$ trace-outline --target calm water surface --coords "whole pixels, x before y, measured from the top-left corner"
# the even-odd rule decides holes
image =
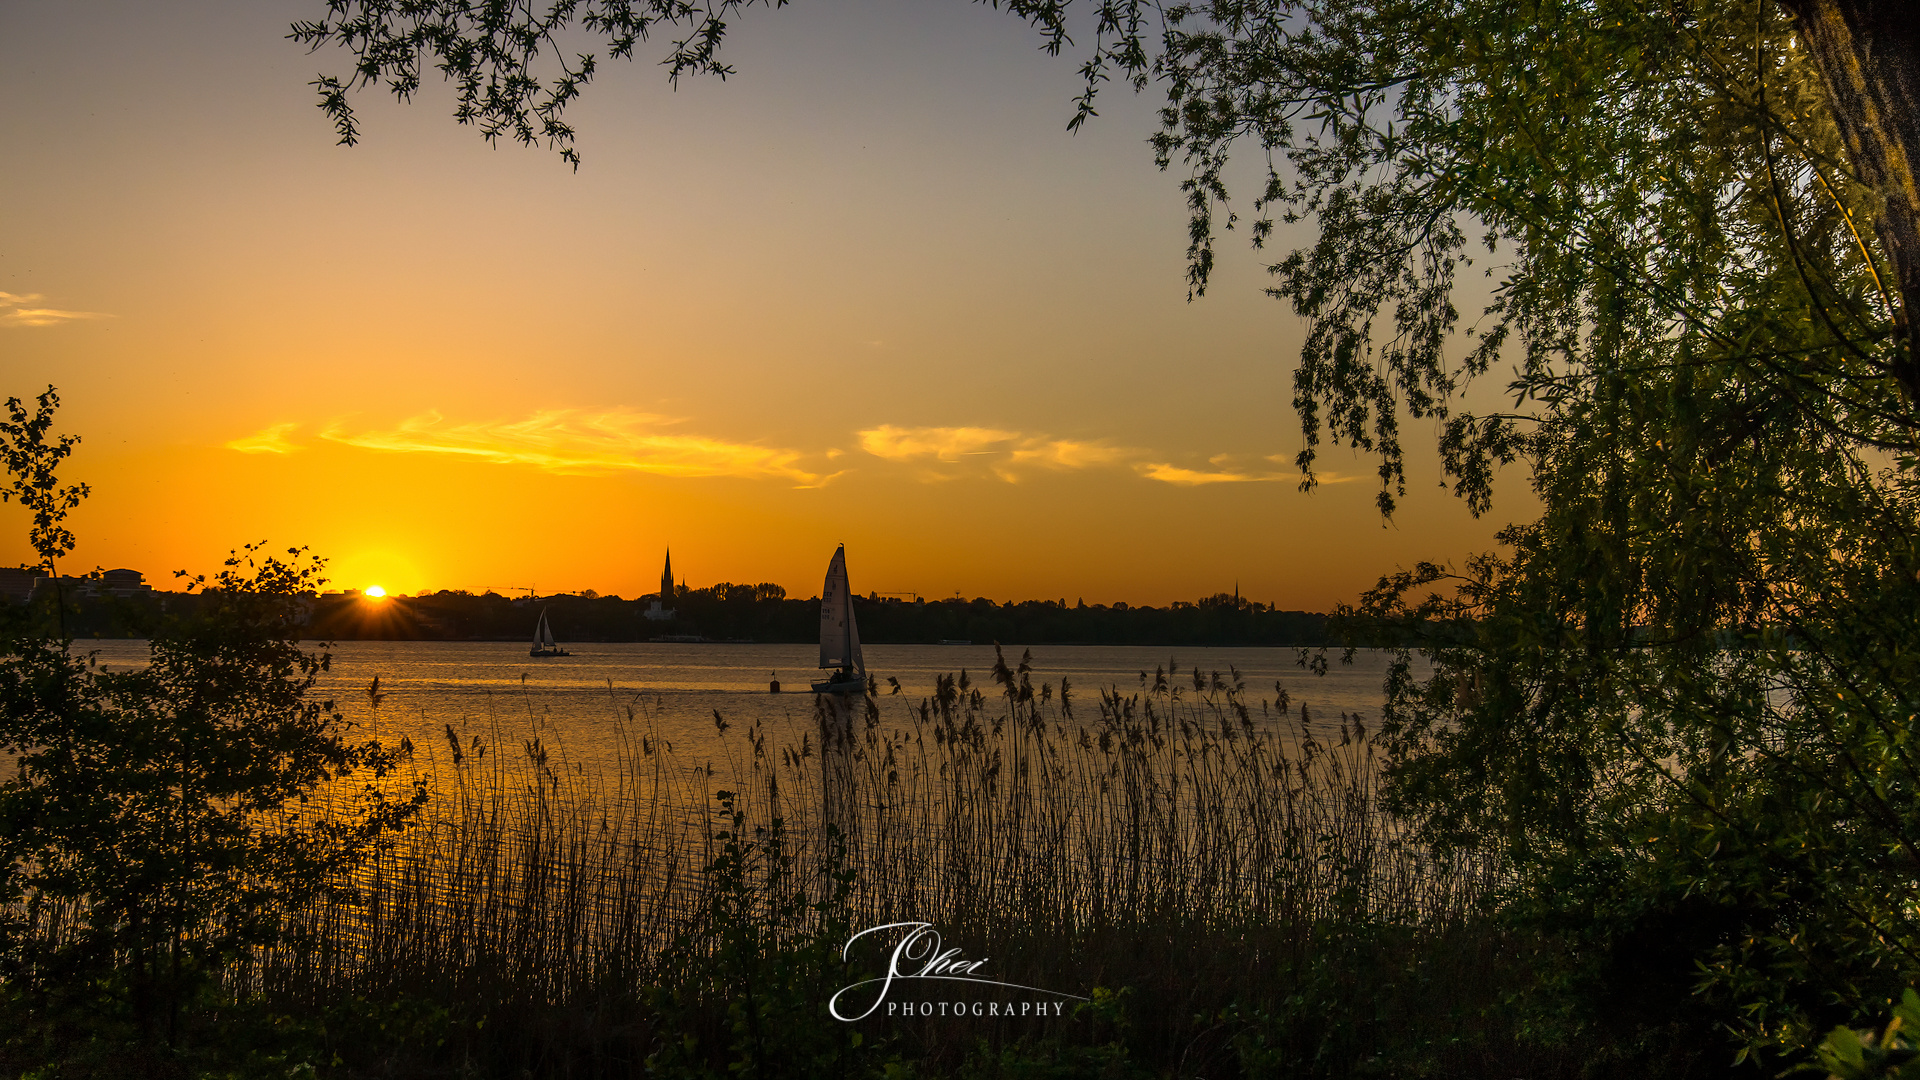
[[[584,773],[617,762],[624,741],[645,737],[664,741],[682,761],[722,764],[745,756],[744,729],[758,721],[772,748],[798,746],[814,724],[809,681],[816,678],[817,645],[620,643],[568,645],[572,657],[531,659],[524,644],[504,642],[347,642],[334,644],[332,665],[320,688],[358,730],[387,741],[410,738],[429,763],[447,754],[447,726],[470,747],[472,739],[515,748],[532,737]],[[1071,682],[1075,716],[1084,724],[1097,718],[1100,689],[1134,695],[1161,665],[1179,673],[1171,681],[1191,696],[1193,668],[1227,679],[1237,669],[1256,717],[1281,683],[1292,699],[1294,717],[1307,704],[1316,734],[1337,730],[1340,712],[1359,713],[1371,724],[1379,714],[1387,655],[1363,650],[1349,667],[1332,660],[1326,676],[1314,676],[1297,665],[1295,649],[1101,646],[1042,646],[1033,648],[1031,681],[1058,692],[1063,679]],[[965,672],[991,700],[1000,689],[991,680],[993,646],[869,645],[864,650],[869,671],[879,682],[882,722],[906,722],[908,707],[933,694],[936,675]],[[100,663],[121,670],[147,662],[147,642],[134,640],[80,640],[74,650],[96,652]],[[367,690],[377,676],[382,697],[376,708]],[[731,727],[723,735],[714,723],[716,711]],[[769,693],[769,680],[778,679],[788,692]],[[1021,649],[1008,649],[1008,664],[1017,664]],[[895,696],[887,678],[897,679],[902,691]]]

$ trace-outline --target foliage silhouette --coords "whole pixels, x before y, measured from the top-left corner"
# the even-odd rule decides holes
[[[329,658],[302,650],[298,637],[304,599],[320,581],[321,562],[296,548],[279,557],[251,545],[231,555],[212,582],[189,582],[204,593],[194,615],[168,620],[154,633],[150,663],[142,670],[111,672],[42,630],[25,610],[9,607],[0,626],[0,748],[14,759],[12,773],[0,787],[0,852],[7,926],[0,953],[10,991],[38,1002],[41,1016],[128,1015],[145,1036],[179,1040],[181,1012],[231,964],[244,964],[258,946],[280,941],[287,911],[342,884],[342,874],[367,847],[403,825],[426,796],[418,787],[381,785],[408,751],[348,741],[339,713],[310,694]],[[29,431],[42,451],[8,455],[14,481],[74,505],[85,486],[58,487],[54,467],[76,439],[46,440],[57,398],[50,388]],[[35,520],[35,542],[44,554],[73,546],[55,517]],[[369,778],[358,792],[347,781]]]

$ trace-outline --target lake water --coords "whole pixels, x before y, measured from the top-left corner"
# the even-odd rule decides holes
[[[1009,710],[991,676],[992,646],[867,646],[864,657],[879,684],[878,725],[858,728],[851,752],[798,754],[806,739],[819,748],[812,645],[580,644],[571,657],[531,659],[522,643],[340,642],[321,688],[353,728],[348,737],[414,744],[412,768],[383,782],[396,795],[418,780],[435,796],[403,840],[355,867],[357,882],[419,900],[342,909],[342,955],[377,964],[366,943],[390,937],[512,952],[522,940],[641,940],[645,948],[694,909],[715,851],[716,795],[730,789],[747,821],[786,823],[794,867],[814,867],[833,843],[856,872],[849,908],[859,926],[910,918],[946,923],[1005,908],[1097,918],[1174,898],[1197,918],[1232,918],[1266,904],[1311,905],[1353,888],[1349,867],[1368,866],[1364,889],[1381,908],[1404,912],[1458,906],[1459,868],[1430,861],[1373,811],[1365,741],[1342,748],[1341,713],[1377,721],[1388,654],[1368,651],[1318,677],[1299,667],[1294,649],[1049,646],[1033,650],[1031,682],[1050,691],[1039,729],[997,723]],[[1185,701],[1195,700],[1194,676],[1244,679],[1251,731],[1229,715],[1156,703],[1152,722],[1140,712],[1117,730],[1100,730],[1100,691],[1136,696],[1163,666]],[[939,676],[965,670],[987,706],[960,710],[960,726],[909,722]],[[79,641],[110,671],[146,663],[144,641]],[[1297,728],[1303,703],[1318,750],[1301,745]],[[1061,681],[1074,685],[1072,719],[1058,709]],[[1284,719],[1271,707],[1279,681],[1293,704]],[[758,728],[768,757],[757,760],[746,734]],[[360,778],[322,795],[358,798]],[[799,691],[769,693],[771,677]]]
[[[447,753],[446,727],[452,727],[466,745],[476,736],[493,745],[515,746],[533,736],[565,761],[588,773],[617,761],[624,740],[645,737],[665,742],[681,762],[725,764],[745,753],[744,731],[757,721],[774,749],[798,745],[815,724],[809,681],[819,677],[816,645],[624,643],[570,645],[571,657],[534,659],[521,643],[348,641],[333,644],[331,669],[320,687],[356,729],[386,741],[409,738],[429,762]],[[1363,650],[1349,667],[1334,657],[1325,676],[1315,676],[1297,665],[1297,650],[1280,648],[1184,648],[1055,645],[1033,648],[1031,682],[1057,695],[1063,679],[1070,682],[1075,715],[1083,724],[1095,720],[1100,690],[1134,695],[1159,667],[1169,668],[1171,684],[1193,694],[1193,669],[1228,680],[1236,669],[1255,717],[1275,698],[1275,681],[1286,687],[1296,719],[1304,702],[1316,736],[1338,731],[1340,713],[1358,713],[1371,725],[1379,715],[1387,654]],[[995,658],[993,646],[869,645],[863,649],[869,672],[879,681],[881,722],[906,721],[906,711],[934,693],[936,676],[964,672],[991,702],[1000,693],[990,674]],[[135,640],[80,640],[73,649],[94,652],[109,670],[144,665],[148,643]],[[376,709],[367,691],[377,676],[383,697]],[[1007,649],[1008,664],[1018,664],[1022,649]],[[769,693],[769,680],[778,679],[788,692]],[[730,725],[723,735],[714,721],[716,711]]]

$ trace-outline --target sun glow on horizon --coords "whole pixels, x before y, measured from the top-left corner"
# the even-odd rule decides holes
[[[108,0],[96,21],[67,6],[0,3],[0,74],[9,134],[86,153],[0,155],[0,191],[40,212],[10,217],[0,263],[0,344],[13,395],[57,384],[62,402],[51,433],[86,438],[60,476],[93,492],[71,515],[74,566],[127,567],[162,589],[179,567],[213,576],[234,543],[264,539],[325,557],[324,609],[395,640],[442,635],[434,593],[657,595],[665,549],[686,586],[772,582],[796,598],[817,596],[827,558],[844,539],[859,593],[1164,606],[1233,591],[1298,611],[1351,603],[1392,567],[1463,561],[1534,504],[1521,467],[1502,473],[1512,504],[1478,519],[1454,496],[1431,444],[1409,438],[1407,499],[1391,524],[1381,518],[1367,452],[1326,449],[1312,494],[1300,492],[1290,367],[1311,329],[1266,295],[1268,252],[1222,248],[1206,304],[1189,304],[1180,266],[1189,224],[1178,193],[1137,151],[1160,122],[1151,96],[1115,98],[1097,137],[1062,139],[1056,112],[1072,74],[966,5],[822,5],[805,49],[763,33],[739,84],[661,100],[639,64],[594,98],[594,163],[576,174],[542,150],[500,155],[428,114],[382,107],[380,146],[344,153],[310,123],[309,62],[259,51],[275,23]],[[0,502],[0,570],[39,562],[22,509]],[[777,201],[753,197],[767,159],[794,162]],[[1312,221],[1275,232],[1268,246],[1310,245]],[[239,171],[203,151],[238,141],[250,148]],[[1496,412],[1504,399],[1489,380],[1466,405]],[[371,240],[411,253],[405,261],[366,260]],[[874,55],[916,56],[913,65],[874,64]],[[179,130],[161,145],[129,133]]]

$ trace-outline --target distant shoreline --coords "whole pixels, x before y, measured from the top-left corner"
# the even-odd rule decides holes
[[[533,599],[453,592],[372,600],[355,593],[309,596],[300,636],[317,641],[446,641],[507,643],[528,641],[543,610],[562,643],[672,643],[722,646],[732,644],[806,644],[818,641],[819,601],[768,593],[765,587],[717,586],[711,589],[684,590],[670,600],[569,595]],[[888,596],[855,600],[861,640],[872,645],[1017,642],[1023,645],[1201,647],[1320,647],[1334,645],[1325,613],[1283,610],[1225,593],[1192,602],[1176,602],[1166,607],[1069,604],[1058,601],[995,602],[983,599],[905,600]],[[70,597],[67,628],[77,638],[147,637],[166,617],[191,614],[201,602],[196,594],[151,592],[128,597]]]

